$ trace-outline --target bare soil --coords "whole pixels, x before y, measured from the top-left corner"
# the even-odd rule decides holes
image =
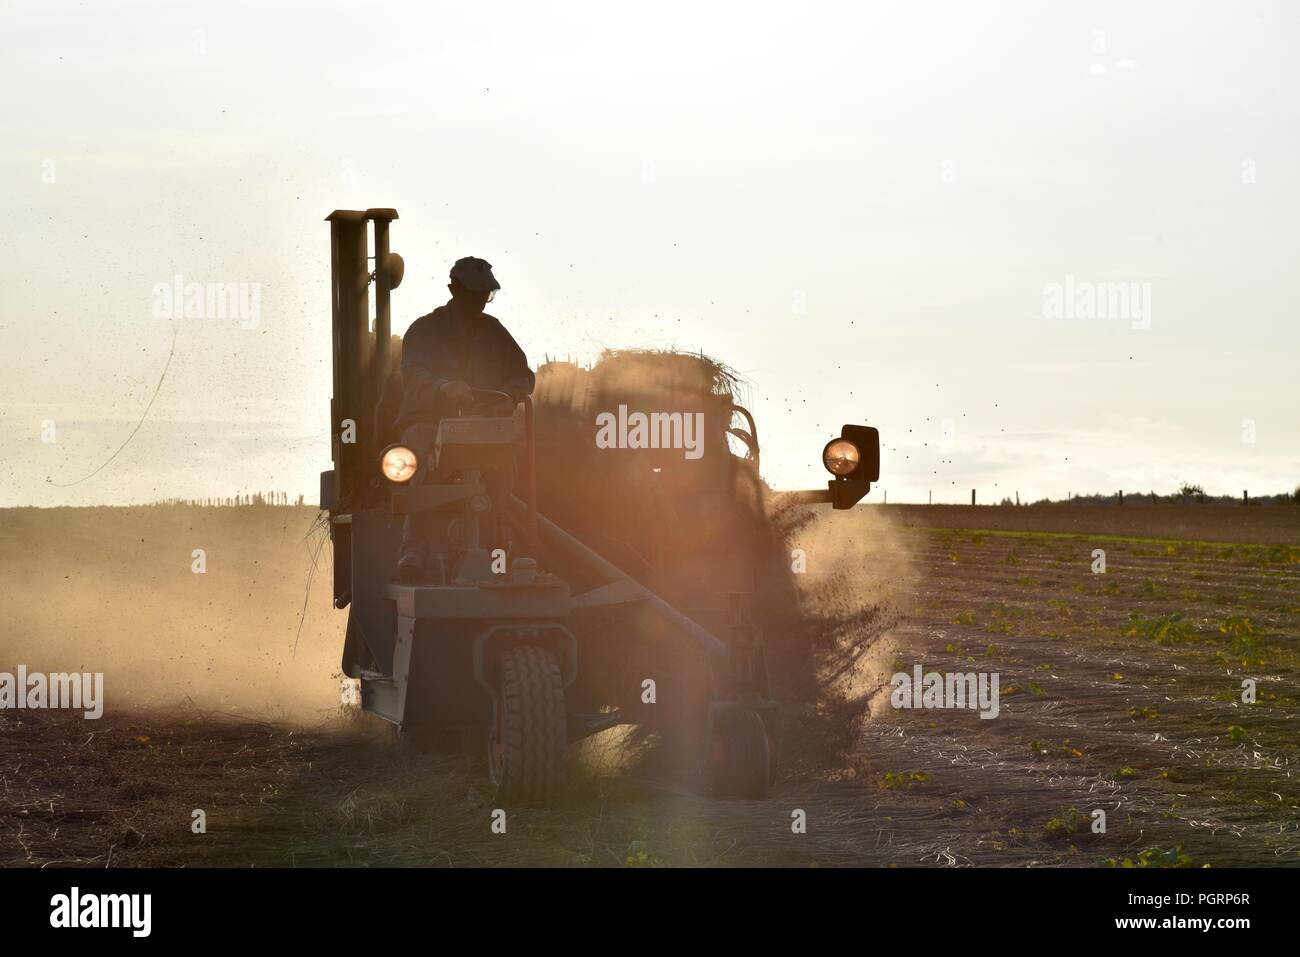
[[[905,527],[1012,530],[1051,533],[1128,536],[1221,542],[1273,544],[1300,544],[1300,505],[1201,505],[1191,502],[1180,505],[1036,505],[1032,506],[898,505],[872,505],[867,508],[877,509]]]
[[[663,766],[654,743],[616,729],[590,742],[574,756],[574,782],[564,807],[509,810],[506,835],[490,830],[493,801],[482,760],[399,751],[370,719],[339,708],[337,665],[343,616],[330,610],[321,579],[303,604],[313,555],[328,574],[312,511],[287,508],[19,510],[0,513],[1,669],[105,670],[109,706],[99,722],[64,712],[0,711],[0,866],[786,866],[1267,865],[1300,863],[1300,706],[1295,689],[1300,670],[1300,548],[1254,541],[1250,523],[1197,526],[1178,544],[1184,518],[1126,528],[1024,530],[988,521],[981,530],[905,526],[909,518],[870,508],[814,520],[791,539],[806,555],[798,616],[771,623],[774,649],[806,646],[816,659],[815,687],[784,683],[788,722],[782,779],[765,802],[712,801]],[[916,664],[928,671],[997,671],[1001,682],[1001,715],[984,721],[971,711],[893,709],[889,677]],[[206,549],[207,575],[192,573],[192,549]],[[1241,702],[1243,677],[1257,681],[1257,703]],[[1037,509],[956,509],[991,517]],[[198,809],[206,813],[206,834],[191,828]],[[1096,548],[1105,550],[1105,574],[1094,573]],[[1097,809],[1106,814],[1105,833],[1091,830]],[[802,811],[807,833],[791,830]]]

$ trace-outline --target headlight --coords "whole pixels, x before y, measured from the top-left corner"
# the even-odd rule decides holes
[[[395,445],[384,450],[381,460],[381,469],[388,480],[395,483],[403,483],[409,481],[416,473],[418,469],[418,457],[415,452],[405,446]]]
[[[858,447],[853,442],[843,439],[836,439],[827,444],[823,452],[823,464],[828,471],[838,476],[847,476],[857,469],[861,461],[861,454]]]

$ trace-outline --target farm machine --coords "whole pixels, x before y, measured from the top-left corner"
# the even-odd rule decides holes
[[[500,800],[549,803],[562,795],[569,744],[619,725],[631,725],[681,744],[705,791],[719,797],[762,798],[774,779],[780,710],[770,691],[762,635],[752,612],[761,556],[770,543],[755,421],[736,400],[734,376],[704,356],[636,351],[608,353],[590,369],[558,361],[541,365],[534,394],[503,416],[497,393],[471,396],[458,415],[442,418],[431,450],[422,455],[400,444],[384,414],[385,398],[400,393],[400,339],[391,335],[391,296],[402,280],[403,260],[389,248],[394,209],[337,210],[330,215],[333,389],[330,407],[333,468],[321,474],[321,506],[328,514],[333,554],[333,605],[348,612],[341,669],[359,682],[361,707],[392,725],[399,739],[484,751]],[[833,474],[826,489],[793,493],[799,500],[847,510],[866,494],[879,472],[879,435],[870,427],[848,425],[822,448],[823,465]],[[426,514],[438,560],[427,582],[403,584],[396,575],[404,516]],[[690,456],[674,441],[597,442],[601,414],[655,423],[669,439],[698,424]]]

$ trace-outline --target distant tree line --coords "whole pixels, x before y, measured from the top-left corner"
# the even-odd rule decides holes
[[[1184,483],[1176,492],[1161,494],[1151,490],[1145,493],[1125,491],[1121,492],[1072,495],[1063,500],[1044,498],[1025,504],[1040,505],[1076,504],[1087,505],[1173,505],[1177,506],[1194,505],[1238,505],[1259,506],[1300,505],[1300,484],[1294,491],[1267,495],[1253,495],[1246,490],[1236,495],[1208,495],[1200,484]],[[1015,506],[1021,504],[1017,496],[1016,500],[1004,497],[999,504],[1003,506]]]
[[[305,495],[300,494],[291,499],[290,494],[286,492],[240,493],[225,497],[181,498],[171,498],[160,500],[154,504],[199,507],[237,507],[260,506],[283,507],[302,507],[306,506]]]

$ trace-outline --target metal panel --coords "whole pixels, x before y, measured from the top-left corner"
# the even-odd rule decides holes
[[[574,597],[572,604],[575,609],[599,608],[645,601],[649,598],[649,592],[645,587],[631,580],[623,579],[590,590]]]
[[[535,584],[492,583],[468,585],[430,586],[388,584],[386,595],[396,602],[397,614],[424,619],[481,620],[506,620],[536,618],[556,618],[568,616],[571,606],[568,584],[549,576],[540,576]]]
[[[395,633],[394,609],[392,603],[386,600],[385,588],[394,574],[400,550],[402,527],[401,517],[378,511],[359,511],[352,515],[350,560],[352,613],[366,645],[374,659],[376,667],[385,674],[392,674]]]
[[[374,356],[374,338],[369,328],[368,281],[368,238],[364,213],[340,210],[328,217],[331,227],[332,347],[333,371],[333,395],[331,401],[331,431],[340,502],[350,506],[365,486],[363,472],[371,446],[367,383]],[[356,423],[356,442],[342,442],[343,424],[347,419]]]

